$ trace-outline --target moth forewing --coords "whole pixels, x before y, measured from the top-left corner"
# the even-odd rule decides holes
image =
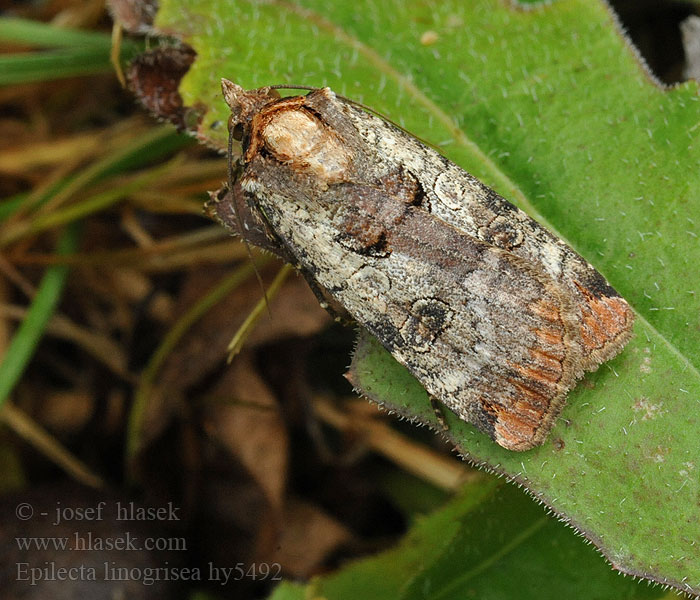
[[[631,334],[633,317],[628,305],[593,267],[560,240],[466,172],[404,132],[333,94],[327,87],[302,96],[278,99],[266,88],[250,92],[225,81],[224,94],[243,133],[243,150],[236,183],[277,245],[414,374],[430,394],[506,448],[521,451],[543,443],[570,390],[581,375],[618,353]]]

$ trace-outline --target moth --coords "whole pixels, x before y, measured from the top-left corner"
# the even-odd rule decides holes
[[[302,95],[282,98],[273,86],[248,91],[226,79],[222,81],[223,96],[231,109],[230,134],[242,142],[242,154],[231,167],[230,190],[222,190],[213,197],[238,212],[240,233],[249,241],[275,251],[299,267],[313,286],[342,306],[356,322],[375,336],[394,358],[407,367],[432,397],[507,449],[521,451],[543,444],[577,379],[619,353],[631,335],[634,316],[628,304],[586,260],[541,225],[465,171],[402,130],[324,87]]]

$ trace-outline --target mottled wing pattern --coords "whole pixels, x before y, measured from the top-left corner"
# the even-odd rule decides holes
[[[582,347],[581,371],[589,371],[616,355],[629,339],[634,316],[627,302],[611,287],[600,273],[572,249],[533,219],[472,176],[411,136],[379,118],[365,113],[347,101],[337,100],[345,113],[375,155],[383,157],[389,169],[401,167],[415,174],[426,192],[429,209],[432,214],[480,240],[509,251],[538,265],[560,283],[576,301],[578,317],[579,341]]]
[[[578,357],[577,331],[566,296],[548,275],[517,256],[468,236],[410,204],[412,197],[388,195],[387,188],[348,183],[326,192],[319,202],[307,198],[302,209],[275,196],[260,200],[263,211],[286,245],[295,250],[297,261],[416,376],[429,392],[463,418],[475,424],[505,447],[519,451],[541,442],[575,378],[572,366]],[[351,205],[339,201],[350,193],[357,200]]]
[[[574,381],[574,364],[580,359],[576,323],[568,297],[548,275],[517,256],[468,236],[417,208],[405,204],[408,196],[387,198],[387,187],[352,190],[363,199],[364,215],[353,211],[352,224],[364,221],[377,229],[383,207],[389,204],[407,206],[402,216],[385,225],[384,255],[366,262],[359,272],[375,272],[372,284],[363,289],[354,273],[345,289],[337,291],[343,305],[363,306],[362,322],[392,353],[416,375],[429,392],[463,418],[475,424],[507,449],[522,450],[541,443]],[[362,294],[376,293],[378,272],[397,273],[391,280],[391,291],[380,311],[374,310],[375,302],[358,302]]]
[[[238,184],[275,237],[274,242],[364,326],[443,403],[508,449],[523,450],[542,443],[576,379],[619,351],[631,331],[632,316],[626,303],[584,259],[516,208],[438,154],[382,120],[370,116],[325,89],[297,98],[267,102],[252,94],[246,106],[238,98],[240,87],[223,88],[234,113],[254,115],[242,123],[248,131]]]

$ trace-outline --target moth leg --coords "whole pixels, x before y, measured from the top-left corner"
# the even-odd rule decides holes
[[[431,395],[429,398],[430,402],[439,425],[444,432],[449,432],[449,427],[446,421],[444,409],[444,405],[438,399]]]
[[[210,200],[205,207],[211,216],[233,231],[237,235],[244,240],[258,247],[271,252],[294,266],[301,272],[322,307],[330,314],[334,321],[347,326],[355,324],[349,315],[320,287],[311,274],[300,265],[286,242],[277,235],[269,225],[262,212],[254,210],[246,200],[240,185],[234,184],[232,192],[226,185],[215,192],[210,192]]]
[[[239,184],[235,183],[231,191],[226,185],[215,192],[209,192],[210,199],[205,204],[205,210],[210,217],[217,220],[235,235],[244,241],[276,255],[289,262],[289,257],[267,224],[253,208],[249,205]]]
[[[311,273],[298,262],[291,249],[285,241],[285,240],[275,235],[275,241],[277,245],[275,253],[295,268],[303,276],[322,308],[328,312],[334,321],[344,326],[351,326],[355,324],[354,321],[343,307],[334,300],[317,282]]]

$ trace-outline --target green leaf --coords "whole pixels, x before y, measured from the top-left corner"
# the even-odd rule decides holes
[[[306,600],[307,598],[304,591],[304,587],[300,585],[284,581],[276,587],[269,600]]]
[[[89,48],[82,48],[51,50],[39,53],[19,53],[0,57],[0,85],[7,85],[50,80],[59,78],[90,75],[108,71],[111,68],[108,49],[99,50]]]
[[[47,47],[51,48],[66,47],[70,48],[81,47],[92,47],[98,49],[109,49],[111,45],[111,38],[109,34],[97,32],[66,28],[46,23],[26,19],[11,17],[0,17],[0,40],[16,42],[36,47]],[[134,47],[133,42],[127,42],[127,46]]]
[[[477,462],[515,479],[589,538],[619,570],[700,593],[700,410],[700,239],[700,98],[694,81],[668,90],[656,85],[622,37],[604,3],[590,0],[563,0],[525,10],[497,0],[411,2],[359,0],[350,3],[315,0],[286,1],[164,0],[155,26],[180,38],[197,50],[197,60],[180,86],[185,104],[206,110],[197,134],[220,148],[225,147],[227,110],[220,96],[219,79],[224,76],[248,88],[278,83],[333,87],[337,92],[371,106],[419,136],[440,146],[445,155],[499,191],[563,238],[604,274],[637,311],[636,337],[621,355],[585,379],[573,392],[560,421],[543,447],[521,454],[505,451],[464,423],[449,418],[450,435],[461,452]],[[355,363],[358,383],[374,398],[414,419],[432,423],[431,409],[421,388],[376,346],[368,343]]]
[[[0,41],[18,42],[32,46],[52,48],[41,52],[8,54],[0,56],[0,85],[6,85],[49,80],[68,77],[89,75],[108,71],[113,68],[109,60],[112,43],[110,35],[101,33],[68,29],[23,19],[4,17],[0,17]],[[131,41],[127,41],[120,47],[120,57],[125,58],[132,57],[140,46]]]
[[[336,574],[313,579],[307,588],[307,597],[340,600],[388,600],[396,597],[405,600],[458,600],[476,598],[485,600],[587,598],[603,600],[658,598],[664,591],[643,586],[610,570],[591,546],[587,545],[513,486],[491,480],[467,486],[441,510],[416,522],[402,542],[395,548],[372,558],[355,562]]]
[[[69,270],[66,265],[56,265],[48,268],[42,279],[25,318],[13,337],[0,364],[0,406],[1,408],[29,363],[40,340],[49,320],[53,315],[62,293]],[[79,229],[74,225],[65,230],[60,237],[57,250],[59,255],[68,255],[74,252],[78,243]]]

